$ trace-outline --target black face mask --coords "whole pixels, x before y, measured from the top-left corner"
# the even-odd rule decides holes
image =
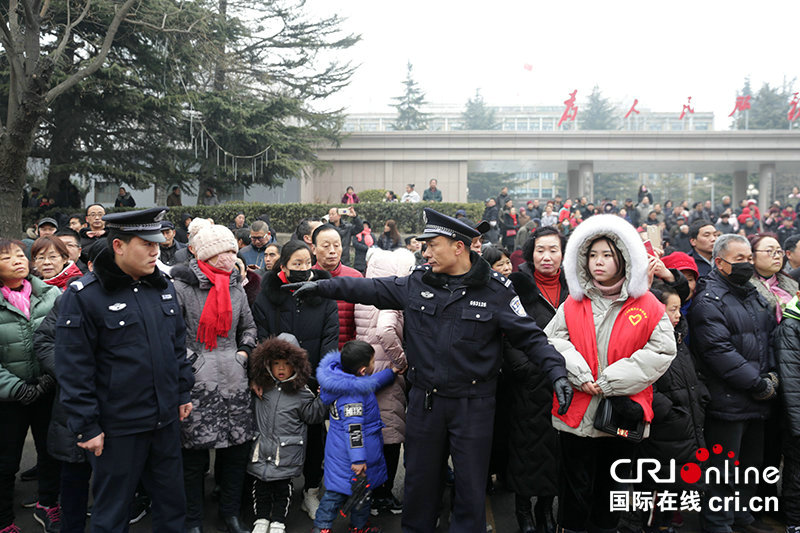
[[[731,266],[731,272],[727,276],[728,280],[733,284],[740,287],[745,285],[750,280],[754,273],[754,264],[747,262],[742,262],[732,263],[728,262]]]
[[[301,282],[308,281],[311,275],[311,270],[289,270],[289,274],[287,278],[290,283],[296,283]]]

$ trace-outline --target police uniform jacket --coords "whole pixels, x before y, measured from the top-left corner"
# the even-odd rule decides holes
[[[433,394],[448,397],[484,397],[495,395],[497,375],[502,362],[502,332],[533,361],[538,363],[552,381],[566,376],[563,358],[550,344],[542,331],[526,313],[509,280],[491,269],[487,262],[471,251],[472,268],[464,276],[454,277],[432,273],[429,265],[417,266],[410,276],[361,279],[342,277],[318,282],[319,292],[324,297],[343,299],[387,309],[404,310],[406,354],[409,366],[408,378],[413,385]]]
[[[108,436],[122,436],[162,428],[178,419],[178,406],[189,402],[194,379],[185,350],[185,327],[173,285],[163,277],[159,270],[136,281],[119,269],[110,250],[105,250],[96,258],[94,270],[69,286],[60,301],[60,313],[57,321],[55,361],[57,379],[61,387],[60,398],[68,416],[68,426],[81,443],[103,432]]]

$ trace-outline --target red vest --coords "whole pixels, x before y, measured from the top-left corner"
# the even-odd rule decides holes
[[[638,298],[628,298],[614,323],[607,352],[608,365],[629,356],[646,345],[665,311],[664,305],[652,293],[648,292]],[[595,380],[598,378],[598,352],[591,300],[585,296],[580,302],[575,300],[570,295],[565,302],[564,313],[570,341],[588,364]],[[592,396],[576,389],[570,407],[565,415],[558,415],[558,403],[554,396],[552,414],[571,427],[578,427],[590,403]],[[653,417],[652,404],[653,394],[652,385],[630,397],[643,407],[645,421],[650,422]]]

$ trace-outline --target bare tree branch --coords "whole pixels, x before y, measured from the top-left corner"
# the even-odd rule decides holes
[[[46,102],[50,103],[56,98],[73,87],[85,78],[93,74],[101,67],[107,56],[120,25],[126,16],[128,12],[137,0],[126,0],[118,10],[109,26],[101,48],[97,55],[91,60],[89,64],[82,68],[48,91],[45,97]]]
[[[77,19],[73,22],[70,21],[71,14],[69,6],[69,2],[67,2],[67,22],[64,33],[56,49],[51,52],[50,57],[55,63],[61,56],[71,38],[72,31],[77,25],[81,23],[88,13],[91,4],[91,0],[87,0],[83,10]]]
[[[40,17],[43,18],[47,12],[49,8],[50,4],[50,0],[45,0],[44,4],[40,12]]]

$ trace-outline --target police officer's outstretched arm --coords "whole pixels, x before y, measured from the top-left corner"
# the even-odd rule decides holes
[[[380,309],[403,309],[407,300],[407,277],[390,276],[382,278],[364,278],[342,277],[282,285],[281,289],[294,291],[294,297],[301,298],[317,295],[328,298],[367,305],[372,305]]]
[[[78,291],[73,287],[69,287],[61,297],[55,337],[55,368],[57,380],[61,388],[60,400],[67,414],[69,428],[76,436],[79,443],[84,443],[104,434],[99,422],[100,411],[95,388],[96,377],[95,352],[97,340],[97,331],[91,319],[82,307],[78,297]]]
[[[506,305],[501,305],[498,311],[498,319],[502,330],[513,346],[523,351],[531,361],[537,364],[551,379],[559,406],[558,414],[565,414],[572,400],[573,390],[568,380],[564,359],[561,355],[549,342],[547,337],[530,316],[528,316],[518,297],[513,290],[509,289],[506,293]]]

